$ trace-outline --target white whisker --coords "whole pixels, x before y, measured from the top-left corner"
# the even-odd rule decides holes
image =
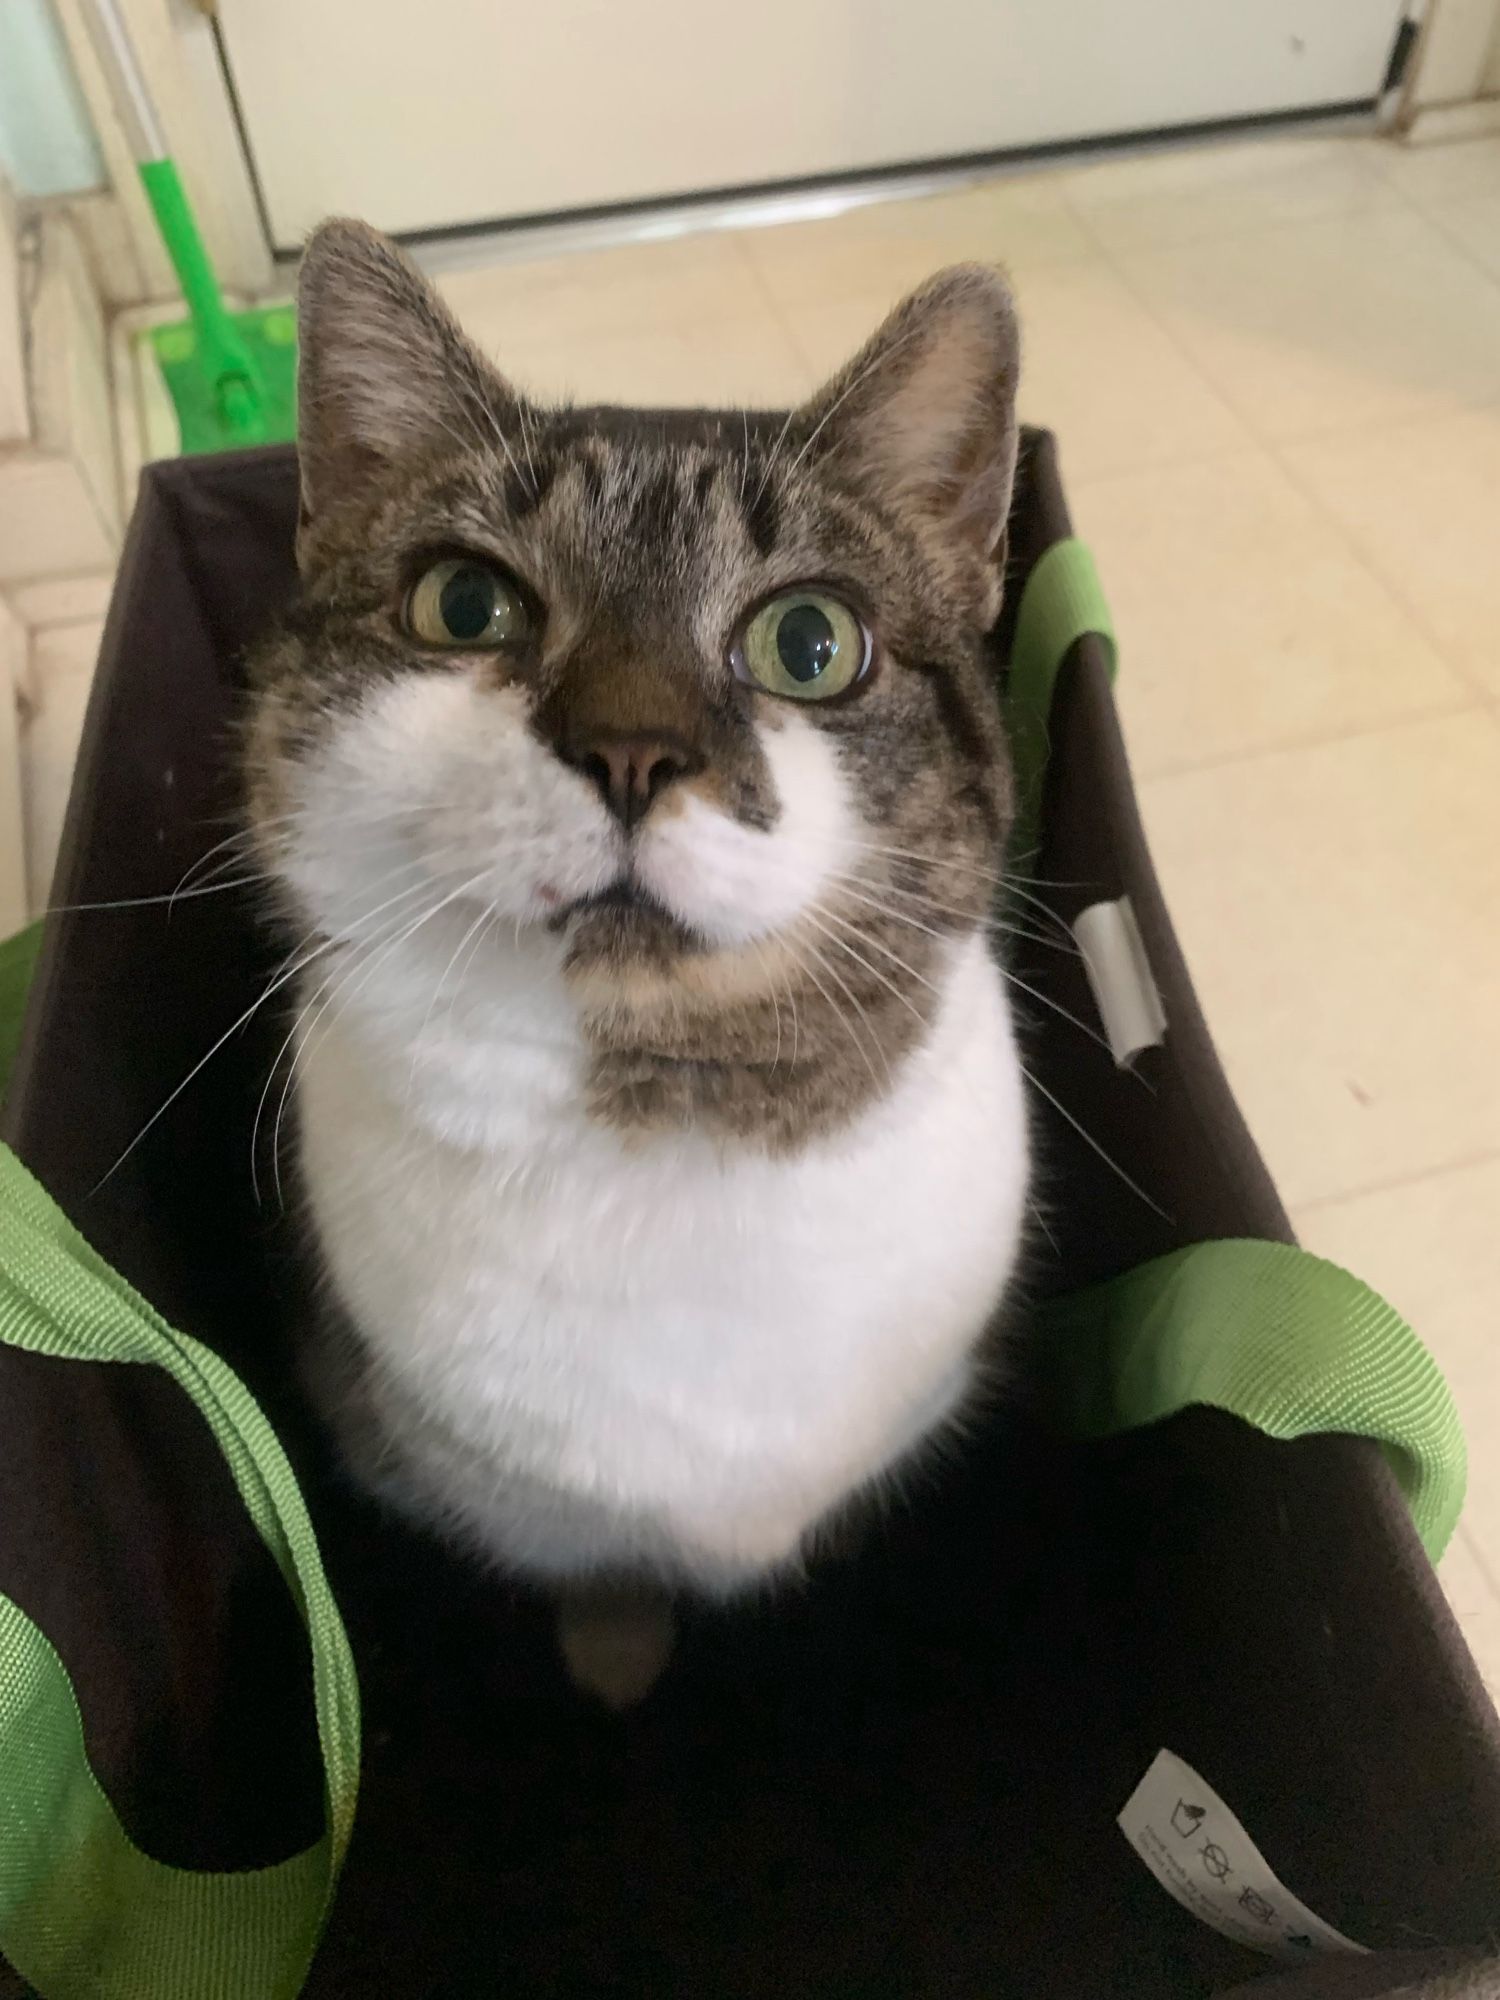
[[[438,1000],[464,949],[478,934],[491,915],[494,907],[492,901],[480,913],[461,937],[434,989],[413,1044],[410,1085],[414,1085],[421,1042],[424,1038]]]
[[[807,949],[818,966],[837,984],[857,1013],[876,1053],[880,1055],[890,1082],[889,1067],[863,1009],[847,983],[838,972],[809,941],[805,941]],[[880,1082],[868,1049],[855,1030],[847,1015],[838,1007],[809,966],[804,963],[803,967],[861,1052],[871,1075],[872,1081],[878,1089]]]
[[[533,443],[527,413],[527,407],[524,401],[517,401],[517,418],[530,477],[531,494],[534,502],[538,501],[539,491],[539,482],[533,450]]]
[[[882,341],[872,359],[850,379],[824,412],[788,467],[786,476],[789,480],[804,460],[819,436],[834,415],[862,384],[916,337],[927,334],[927,327],[920,322],[893,342]]]
[[[817,925],[836,947],[844,951],[884,986],[913,1016],[924,1030],[931,1024],[911,1000],[890,978],[869,962],[853,944],[829,931],[818,920],[809,909],[803,914]],[[861,942],[881,950],[918,983],[934,993],[938,990],[930,981],[904,963],[879,940],[871,937],[825,907],[823,914],[853,933]]]
[[[336,980],[342,967],[336,962],[331,974],[321,982],[311,1001],[298,1010],[291,1029],[279,1048],[270,1068],[258,1102],[252,1126],[250,1153],[252,1189],[256,1205],[260,1205],[257,1143],[258,1133],[266,1102],[274,1081],[277,1069],[295,1037],[300,1022],[331,980]],[[356,922],[367,923],[387,910],[418,895],[429,886],[427,882],[418,882],[397,893]],[[356,941],[335,936],[327,941],[331,947],[342,946],[355,954],[362,948]],[[408,871],[410,864],[389,871],[375,886],[382,887],[396,875]],[[363,948],[372,949],[387,933],[383,929]],[[398,928],[405,918],[404,912],[393,919],[390,928]],[[274,1150],[275,1142],[273,1138],[273,1164],[279,1164]],[[279,1170],[276,1190],[280,1199]],[[291,1069],[295,1069],[296,1057],[294,1053]],[[277,1127],[279,1133],[280,1115],[278,1110]],[[285,1090],[281,1101],[284,1109]]]
[[[890,882],[878,884],[886,896],[897,896],[935,915],[956,917],[970,926],[1015,937],[1043,948],[1076,957],[1081,956],[1076,945],[1051,938],[998,918],[991,912],[976,913],[935,899],[922,893],[901,888]],[[938,931],[871,895],[861,893],[854,885],[855,878],[843,875],[837,878],[841,893],[867,904],[892,920],[901,922],[941,941],[955,934]],[[864,888],[876,886],[865,882]]]
[[[103,1187],[131,1155],[159,1120],[213,1057],[286,982],[333,947],[336,940],[326,940],[278,974],[255,1001],[241,1013],[191,1069],[147,1121],[90,1192],[90,1198]]]
[[[1022,1069],[1027,1081],[1077,1133],[1091,1149],[1110,1169],[1131,1192],[1164,1221],[1171,1225],[1173,1220],[1113,1159],[1103,1147],[1086,1130],[1079,1121],[1023,1064]]]
[[[773,972],[768,990],[774,1008],[776,1031],[776,1045],[771,1067],[773,1077],[780,1062],[782,1043],[782,1023],[778,992],[779,983]],[[753,946],[762,963],[769,966],[770,962],[768,954],[759,940],[753,940]]]
[[[94,912],[104,912],[164,905],[170,906],[177,901],[223,893],[269,881],[269,876],[258,873],[222,882],[170,893],[103,901],[51,906],[43,913],[44,917]]]
[[[334,998],[339,1001],[339,1010],[329,1023],[329,1032],[357,993],[363,989],[376,969],[430,920],[463,896],[473,893],[482,883],[486,871],[482,870],[449,893],[407,925],[397,937],[371,942],[357,982],[349,979],[319,1009],[293,1056],[284,1085],[272,1136],[272,1154],[278,1200],[283,1205],[279,1168],[280,1154],[280,1132],[298,1068],[310,1051],[314,1031]]]
[[[752,512],[759,504],[765,493],[782,448],[797,413],[795,407],[788,410],[780,431],[777,436],[766,459],[761,478],[750,505]]]

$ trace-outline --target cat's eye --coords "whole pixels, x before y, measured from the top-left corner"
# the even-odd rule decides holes
[[[406,621],[412,635],[428,644],[456,648],[493,649],[517,646],[530,635],[530,614],[518,586],[499,567],[471,558],[454,558],[435,563],[417,580],[407,600]]]
[[[770,693],[805,701],[824,700],[848,691],[864,674],[872,652],[869,632],[855,612],[835,594],[819,589],[797,589],[778,594],[753,613],[730,652],[731,665],[739,676]]]

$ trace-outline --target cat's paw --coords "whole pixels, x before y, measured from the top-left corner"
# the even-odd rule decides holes
[[[558,1608],[557,1641],[567,1672],[574,1685],[618,1712],[644,1701],[667,1665],[675,1640],[675,1622],[670,1605],[663,1597],[604,1592],[584,1592],[565,1598]]]

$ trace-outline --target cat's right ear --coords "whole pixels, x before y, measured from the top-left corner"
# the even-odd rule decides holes
[[[1016,399],[1020,352],[1015,304],[1000,270],[974,263],[942,271],[899,305],[856,357],[798,415],[806,452],[815,451],[887,504],[920,513],[995,566],[1008,517],[1018,446]]]
[[[476,450],[492,447],[517,399],[504,380],[464,335],[435,291],[395,245],[368,226],[347,219],[323,223],[306,247],[299,278],[298,434],[302,484],[301,548],[333,503],[352,497],[399,466],[446,444],[471,439]]]

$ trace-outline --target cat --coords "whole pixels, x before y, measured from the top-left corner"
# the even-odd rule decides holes
[[[825,1523],[958,1419],[977,1388],[979,1347],[1016,1264],[1028,1183],[1028,1124],[1012,1019],[986,924],[1012,813],[1009,766],[982,648],[997,615],[1016,448],[1017,325],[1005,280],[985,266],[952,268],[913,293],[830,385],[788,416],[540,407],[496,373],[401,252],[364,225],[336,220],[312,237],[301,273],[299,601],[252,662],[246,781],[254,840],[288,923],[304,934],[294,1061],[297,1167],[331,1307],[308,1361],[314,1395],[356,1479],[401,1511],[557,1592],[573,1678],[618,1703],[649,1687],[671,1648],[670,1594],[730,1595],[797,1569]]]

